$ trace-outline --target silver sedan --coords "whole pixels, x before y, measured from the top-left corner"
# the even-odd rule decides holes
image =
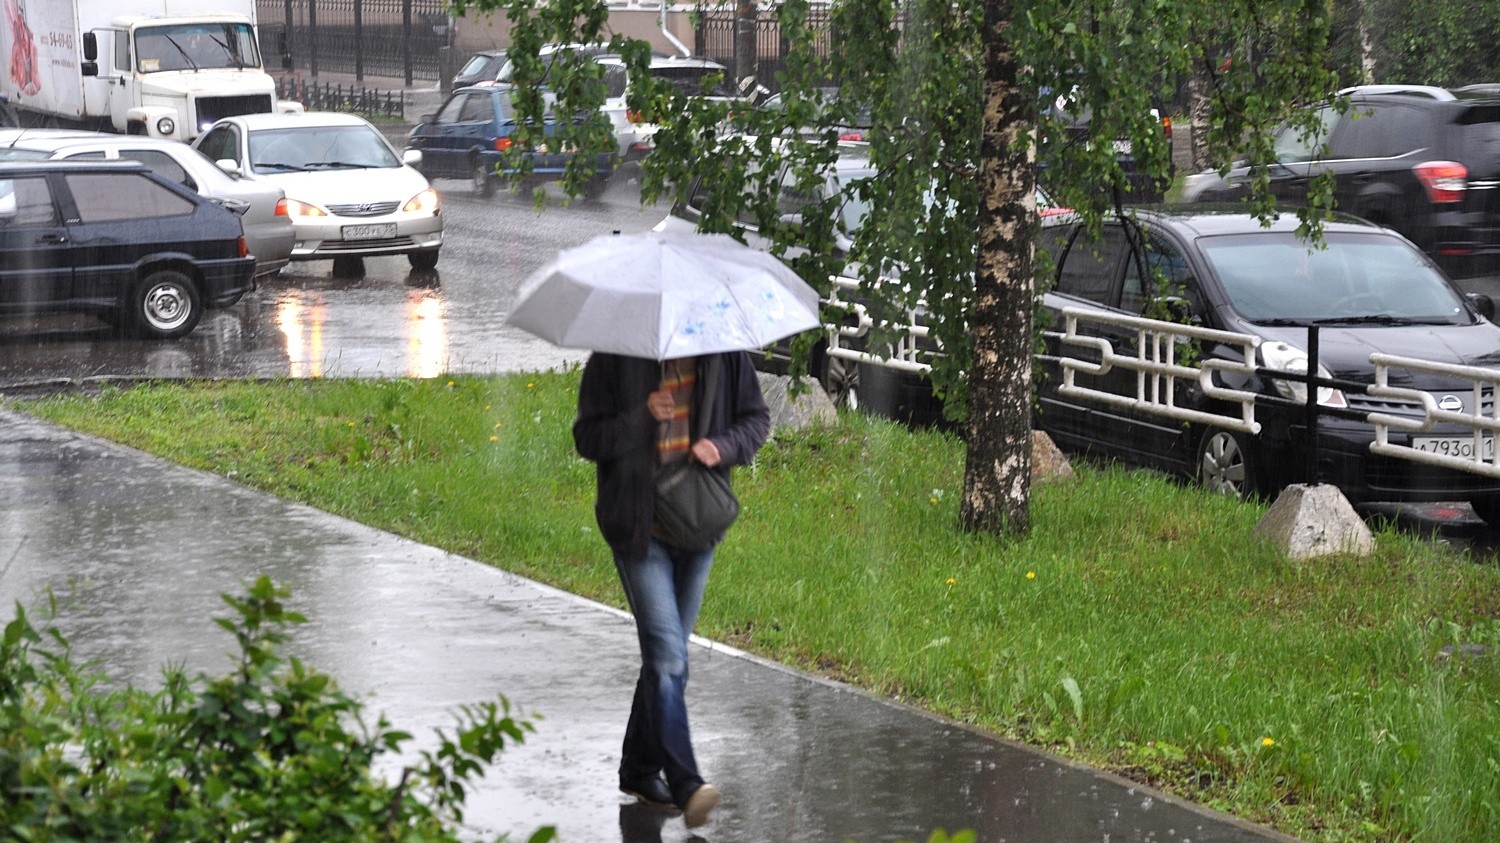
[[[172,140],[68,130],[0,130],[0,160],[82,159],[137,160],[163,176],[180,183],[215,202],[240,214],[250,252],[256,257],[255,276],[260,277],[276,273],[289,262],[296,237],[282,189],[272,184],[231,177],[187,144]]]

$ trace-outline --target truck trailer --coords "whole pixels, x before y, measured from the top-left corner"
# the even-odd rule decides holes
[[[190,141],[219,118],[240,114],[301,110],[300,104],[277,100],[274,79],[267,73],[257,36],[255,0],[0,0],[4,10],[0,39],[0,54],[9,60],[1,90],[24,126],[78,128]]]

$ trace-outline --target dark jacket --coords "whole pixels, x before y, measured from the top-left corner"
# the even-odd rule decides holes
[[[573,429],[576,450],[582,457],[596,463],[597,481],[596,517],[603,537],[618,556],[628,561],[644,558],[649,542],[654,502],[654,477],[659,465],[657,450],[658,424],[646,407],[647,396],[660,387],[662,365],[659,361],[594,352],[584,367],[578,402],[578,414]],[[769,412],[749,355],[743,351],[717,355],[722,363],[709,434],[721,455],[720,471],[727,477],[731,466],[749,464],[769,434]],[[693,437],[696,442],[704,397],[707,356],[699,358],[692,417]]]

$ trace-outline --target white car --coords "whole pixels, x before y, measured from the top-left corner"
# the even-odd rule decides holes
[[[439,195],[414,166],[422,161],[418,150],[398,154],[379,130],[358,116],[330,111],[283,114],[252,114],[221,118],[192,145],[227,173],[283,188],[296,237],[291,256],[292,261],[335,259],[335,273],[340,272],[340,261],[380,255],[405,255],[415,270],[434,269],[444,237]]]
[[[256,259],[255,276],[260,277],[276,273],[289,262],[295,236],[282,189],[274,185],[232,178],[192,148],[175,140],[80,131],[28,129],[0,131],[0,160],[91,159],[140,161],[152,170],[239,214],[250,251]]]

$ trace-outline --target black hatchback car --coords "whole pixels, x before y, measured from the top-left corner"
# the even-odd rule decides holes
[[[1457,92],[1425,86],[1368,86],[1347,91],[1351,106],[1342,115],[1332,103],[1317,107],[1322,129],[1310,138],[1293,129],[1282,129],[1275,142],[1277,161],[1269,167],[1272,193],[1287,204],[1304,204],[1312,177],[1326,170],[1334,174],[1336,209],[1394,229],[1424,250],[1453,279],[1500,273],[1500,94],[1479,89]],[[1251,168],[1239,166],[1197,196],[1198,201],[1217,203],[1243,197]]]
[[[0,163],[0,314],[70,311],[93,313],[123,329],[148,337],[177,338],[192,332],[206,308],[232,305],[253,287],[254,258],[249,255],[239,216],[136,162],[33,161]]]
[[[1256,365],[1283,371],[1307,371],[1309,325],[1319,326],[1319,375],[1366,384],[1374,381],[1373,351],[1447,364],[1500,368],[1500,328],[1480,314],[1494,311],[1488,296],[1465,296],[1419,250],[1395,232],[1343,215],[1327,226],[1322,247],[1312,248],[1296,235],[1296,215],[1288,213],[1265,229],[1255,217],[1234,210],[1208,211],[1189,206],[1179,209],[1136,209],[1134,216],[1106,223],[1097,240],[1073,217],[1044,220],[1041,245],[1055,262],[1054,288],[1045,295],[1045,307],[1056,318],[1068,306],[1093,314],[1161,317],[1163,312],[1194,325],[1260,337]],[[1061,372],[1055,360],[1045,359],[1037,422],[1062,448],[1201,479],[1207,486],[1244,495],[1270,495],[1291,482],[1327,482],[1338,486],[1351,501],[1469,501],[1491,525],[1500,524],[1500,480],[1370,453],[1375,429],[1365,421],[1319,415],[1317,465],[1309,465],[1302,407],[1256,406],[1261,433],[1254,435],[1060,394]],[[1430,392],[1439,406],[1472,412],[1472,382],[1403,369],[1399,386]],[[1317,401],[1321,406],[1421,417],[1420,404],[1372,398],[1352,389],[1321,388]],[[1447,454],[1473,439],[1468,429],[1437,426],[1419,434],[1391,433],[1391,443]],[[1224,386],[1305,402],[1306,385],[1257,375]],[[1078,385],[1134,397],[1137,374],[1116,367],[1104,375],[1077,375]],[[1220,403],[1179,382],[1178,406],[1238,417],[1238,405]],[[1136,331],[1088,321],[1088,334],[1110,340],[1117,354],[1135,355]],[[1201,359],[1242,360],[1240,347],[1201,342]],[[1058,355],[1059,345],[1050,339],[1049,354]],[[1067,351],[1069,357],[1087,357],[1089,352]],[[1486,414],[1494,396],[1482,397]]]

